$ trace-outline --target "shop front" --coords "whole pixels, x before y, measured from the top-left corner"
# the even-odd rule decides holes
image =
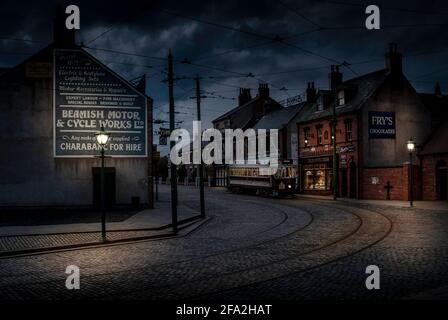
[[[303,192],[306,194],[329,195],[332,194],[333,187],[332,186],[333,173],[332,158],[331,156],[323,156],[325,157],[306,158],[302,159],[301,164],[301,175]]]

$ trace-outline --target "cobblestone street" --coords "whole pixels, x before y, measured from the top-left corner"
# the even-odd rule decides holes
[[[384,207],[301,198],[287,199],[274,199],[228,193],[221,189],[206,189],[206,211],[211,219],[189,234],[175,238],[153,240],[0,259],[0,296],[1,300],[22,299],[179,299],[183,298],[196,299],[365,299],[426,297],[428,291],[448,287],[448,211]],[[381,290],[367,290],[365,286],[365,267],[377,264],[381,271]],[[78,265],[81,271],[81,290],[67,290],[65,286],[67,265]],[[180,187],[179,202],[186,206],[198,211],[198,190],[193,187]],[[160,201],[169,202],[169,186],[160,186]]]

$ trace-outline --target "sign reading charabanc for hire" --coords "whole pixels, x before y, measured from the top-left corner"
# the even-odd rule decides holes
[[[110,141],[106,147],[106,154],[110,156],[123,157],[147,157],[147,118],[146,97],[117,75],[87,53],[81,50],[55,50],[54,66],[54,157],[91,157],[99,154],[100,149],[95,139],[95,134],[103,127],[110,135]]]
[[[368,119],[369,123],[368,127],[369,131],[369,139],[395,139],[396,135],[396,129],[395,112],[388,112],[372,111],[368,111]]]

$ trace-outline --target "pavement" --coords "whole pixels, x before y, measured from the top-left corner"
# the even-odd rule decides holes
[[[350,204],[369,205],[383,207],[406,208],[410,207],[410,201],[386,200],[362,200],[346,198],[338,198],[337,200],[341,202],[352,203]],[[448,201],[413,201],[413,208],[417,209],[437,211],[448,211]],[[300,194],[302,195],[297,195],[297,198],[307,199],[324,200],[333,200],[332,196],[305,195],[304,195]]]
[[[24,226],[8,226],[0,227],[0,256],[7,256],[80,247],[102,244],[100,231],[101,227],[101,223],[78,223],[70,224],[65,224],[40,225]],[[144,239],[153,239],[173,236],[171,229],[172,225],[171,214],[171,206],[169,201],[160,201],[155,204],[155,208],[144,210],[133,215],[129,218],[120,222],[108,222],[106,226],[107,232],[107,243],[112,243],[132,240],[133,241]],[[180,236],[189,231],[194,224],[198,222],[199,211],[181,204],[178,207],[178,216]]]

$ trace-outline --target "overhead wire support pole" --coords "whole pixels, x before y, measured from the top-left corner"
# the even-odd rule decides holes
[[[178,227],[177,204],[178,200],[177,191],[177,172],[176,165],[171,161],[170,165],[171,179],[171,205],[172,221],[172,225],[173,233],[176,234],[178,233]],[[168,57],[168,76],[169,98],[169,118],[170,134],[175,130],[175,113],[174,98],[173,87],[174,83],[173,76],[173,59],[172,54],[170,49]],[[175,141],[170,140],[170,148],[172,151],[175,145]]]
[[[332,115],[332,143],[333,153],[332,151],[333,157],[333,200],[337,200],[338,194],[339,185],[338,172],[338,163],[336,146],[337,116],[336,112],[337,96],[337,92],[336,88],[332,88],[333,90],[333,98],[334,96]]]
[[[199,160],[200,162],[198,166],[199,185],[200,193],[200,212],[201,218],[205,218],[205,211],[204,188],[203,172],[202,153],[202,142],[200,138],[200,146],[199,146],[201,154]],[[198,75],[197,75],[195,79],[196,81],[196,91],[197,113],[197,118],[198,122],[201,122],[201,98],[200,83],[200,79]],[[200,134],[201,134],[202,137],[202,131]]]

